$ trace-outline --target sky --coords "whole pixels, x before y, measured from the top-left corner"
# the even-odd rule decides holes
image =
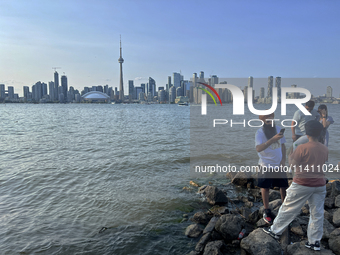
[[[243,78],[252,76],[256,79],[270,76],[286,78],[339,78],[340,40],[340,16],[337,12],[340,8],[340,1],[327,0],[323,1],[268,1],[262,0],[252,1],[241,1],[159,0],[131,1],[95,0],[66,0],[43,1],[33,0],[0,0],[0,83],[15,87],[15,93],[23,94],[23,86],[31,86],[39,81],[47,83],[53,80],[54,67],[62,67],[56,71],[61,75],[65,74],[68,78],[68,85],[81,91],[85,86],[106,85],[119,88],[119,39],[121,34],[124,62],[123,67],[125,92],[129,80],[134,80],[136,86],[147,81],[148,77],[155,78],[157,87],[166,85],[168,76],[172,76],[172,72],[181,72],[185,79],[190,79],[193,73],[205,72],[205,77],[212,75],[225,78]],[[307,87],[313,95],[326,94],[326,87],[319,85],[311,85]],[[333,87],[333,95],[339,98],[340,86],[336,83]]]

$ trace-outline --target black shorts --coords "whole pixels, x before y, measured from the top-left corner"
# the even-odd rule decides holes
[[[275,188],[273,187],[285,188],[289,187],[288,182],[288,180],[285,172],[268,172],[262,173],[261,170],[262,170],[260,165],[259,167],[259,171],[257,181],[257,186],[261,188]]]
[[[275,188],[273,187],[285,188],[289,187],[288,183],[288,179],[286,178],[258,178],[257,181],[257,186],[261,188]]]

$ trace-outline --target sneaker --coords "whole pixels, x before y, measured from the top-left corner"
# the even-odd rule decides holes
[[[271,217],[273,217],[270,209],[265,209],[263,214],[263,218],[266,223],[271,224],[273,223],[273,218]]]
[[[271,236],[277,240],[281,239],[280,238],[280,235],[278,235],[272,232],[270,227],[265,227],[267,228],[263,228],[263,231]]]
[[[308,240],[305,244],[305,248],[306,247],[313,250],[318,251],[321,249],[320,246],[320,242],[318,241],[315,242],[315,244],[309,244]]]

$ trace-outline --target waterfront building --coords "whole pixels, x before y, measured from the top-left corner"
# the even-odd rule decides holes
[[[64,75],[62,75],[61,78],[61,82],[62,92],[64,96],[64,100],[67,100],[67,94],[68,88],[67,77]],[[64,102],[63,100],[62,102]]]
[[[145,101],[145,93],[144,92],[140,92],[138,96],[138,100],[141,101]]]
[[[180,73],[178,73],[174,72],[173,75],[173,86],[176,88],[180,87],[181,77]]]
[[[8,98],[10,99],[14,99],[14,87],[12,86],[8,86]]]
[[[166,91],[168,92],[171,86],[172,86],[171,81],[171,76],[168,76],[168,83],[166,85]]]
[[[199,75],[200,80],[201,79],[204,79],[204,72],[202,70]]]
[[[169,95],[169,102],[172,103],[175,101],[176,97],[176,88],[177,87],[173,86],[170,88]]]
[[[290,93],[290,98],[295,99],[300,97],[300,93]],[[294,84],[290,86],[293,88],[296,88],[298,86]]]
[[[49,84],[49,93],[50,99],[51,101],[55,101],[55,85],[53,81],[50,81]],[[25,95],[23,96],[27,98]]]
[[[251,76],[249,76],[248,81],[248,87],[252,87],[253,89],[253,77]]]
[[[54,97],[53,101],[58,100],[58,95],[59,95],[58,91],[59,87],[59,76],[57,71],[55,71],[54,76]]]
[[[275,87],[277,88],[278,98],[281,98],[281,77],[276,77],[275,80]]]
[[[47,90],[47,84],[43,82],[42,85],[42,97],[44,97],[44,96],[48,95]]]
[[[145,87],[147,86],[143,83],[142,82],[141,86],[143,90],[142,92],[145,93],[146,92]]]
[[[268,78],[268,82],[267,95],[268,98],[271,98],[272,96],[273,80],[273,76],[269,76]]]
[[[143,90],[143,88],[141,87],[136,87],[134,88],[135,90],[134,94],[136,95],[136,99],[139,99],[139,95],[140,93],[144,93]]]
[[[164,87],[162,86],[158,88],[158,91],[163,90],[164,90]]]
[[[119,96],[119,100],[123,102],[124,100],[124,95],[123,78],[123,74],[122,65],[124,61],[123,57],[122,59],[122,54],[121,39],[120,42],[120,56],[118,60],[118,61],[120,65],[120,75]]]
[[[160,102],[164,102],[165,100],[165,93],[164,89],[160,90],[158,92],[158,101]]]
[[[129,90],[129,99],[136,99],[136,97],[134,93],[134,82],[133,80],[129,80],[128,82]]]
[[[332,96],[332,88],[333,87],[329,86],[327,88],[327,95],[326,93],[327,97],[327,98],[331,98]]]
[[[260,93],[259,97],[260,99],[265,98],[265,88],[263,87],[260,88]]]
[[[156,83],[154,79],[150,77],[149,78],[148,89],[148,93],[151,93],[152,97],[155,95],[156,89]]]
[[[176,97],[183,96],[182,88],[180,87],[179,86],[176,90]]]
[[[108,95],[102,92],[98,91],[92,91],[82,96],[83,100],[90,102],[96,102],[94,103],[103,102],[109,102],[110,98]]]
[[[4,84],[0,84],[0,98],[4,98],[3,99],[5,98],[5,85]]]
[[[96,91],[98,91],[104,93],[103,88],[103,86],[99,85],[98,84]]]
[[[218,79],[217,75],[212,75],[210,80],[210,84],[213,88],[214,87],[216,86],[214,85],[219,83],[219,77]]]
[[[109,95],[108,92],[108,85],[105,85],[104,88],[104,93],[108,95]]]
[[[23,92],[24,98],[28,99],[29,89],[29,87],[28,86],[24,86],[23,88]],[[53,90],[54,92],[54,87],[52,88]]]

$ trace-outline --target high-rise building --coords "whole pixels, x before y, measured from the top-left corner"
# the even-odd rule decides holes
[[[176,89],[177,88],[180,87],[181,77],[180,73],[178,73],[174,72],[173,75],[173,87],[174,85]]]
[[[176,87],[174,86],[173,85],[170,89],[169,94],[169,102],[171,103],[175,102],[176,96]]]
[[[269,76],[268,79],[268,84],[267,97],[270,98],[272,97],[273,80],[273,76]]]
[[[275,87],[277,88],[278,98],[281,98],[281,77],[276,77],[275,80]]]
[[[44,96],[48,94],[47,91],[47,84],[46,83],[42,83],[42,96]]]
[[[59,99],[58,95],[59,95],[58,91],[59,85],[59,76],[57,71],[55,71],[54,76],[54,89],[55,87],[54,92],[54,101]]]
[[[5,98],[5,85],[4,84],[0,84],[0,98],[4,98],[3,99]]]
[[[120,56],[118,60],[118,61],[120,65],[120,75],[119,96],[119,100],[123,102],[124,100],[124,95],[123,78],[123,74],[122,65],[124,61],[123,57],[122,59],[122,54],[121,39],[120,42]]]
[[[156,87],[156,83],[154,79],[150,77],[149,76],[148,91],[150,94],[151,92],[152,97],[155,96]]]
[[[63,75],[61,77],[61,82],[62,92],[64,96],[63,98],[65,103],[67,99],[68,85],[67,80],[67,76]]]
[[[128,82],[129,90],[129,98],[131,99],[135,99],[134,88],[134,82],[133,80],[129,80]]]
[[[200,80],[201,79],[204,79],[204,72],[202,70],[199,75]]]
[[[24,98],[26,98],[27,100],[29,92],[29,87],[28,86],[24,86],[23,88],[23,92]],[[53,88],[54,90],[54,87]]]
[[[53,101],[55,100],[55,86],[53,81],[50,81],[49,84],[49,92],[50,100]]]
[[[295,93],[290,93],[290,97],[292,98],[296,98],[295,99],[300,97],[300,93],[293,92]],[[294,84],[290,86],[293,88],[296,88],[298,86]]]
[[[141,88],[144,90],[141,92],[145,93],[146,92],[145,88],[146,86],[143,82],[141,85]]]
[[[176,97],[183,96],[183,92],[181,87],[178,87],[176,90]]]
[[[98,85],[96,91],[98,91],[103,93],[104,92],[103,87],[104,86]]]
[[[105,85],[104,88],[104,93],[108,95],[109,95],[108,90],[108,85]]]
[[[12,86],[8,86],[8,95],[9,99],[14,99],[14,87]]]
[[[260,99],[265,98],[265,88],[263,87],[260,88],[260,93],[259,98],[262,98]]]
[[[219,82],[219,77],[218,79],[217,75],[212,75],[211,78],[211,86],[213,86],[214,87],[216,83],[217,85]]]
[[[332,96],[332,87],[330,86],[327,87],[327,92],[326,96],[329,98],[333,97]]]
[[[171,81],[171,76],[168,76],[168,82],[166,86],[166,91],[168,92],[171,86],[172,86]]]
[[[136,99],[139,99],[139,95],[140,93],[144,93],[143,90],[143,88],[141,87],[135,87],[134,90],[135,90],[134,94],[136,95]]]
[[[160,102],[164,102],[165,100],[165,93],[164,89],[160,90],[158,92],[158,101]]]
[[[251,75],[248,79],[248,87],[253,87],[253,78]]]

